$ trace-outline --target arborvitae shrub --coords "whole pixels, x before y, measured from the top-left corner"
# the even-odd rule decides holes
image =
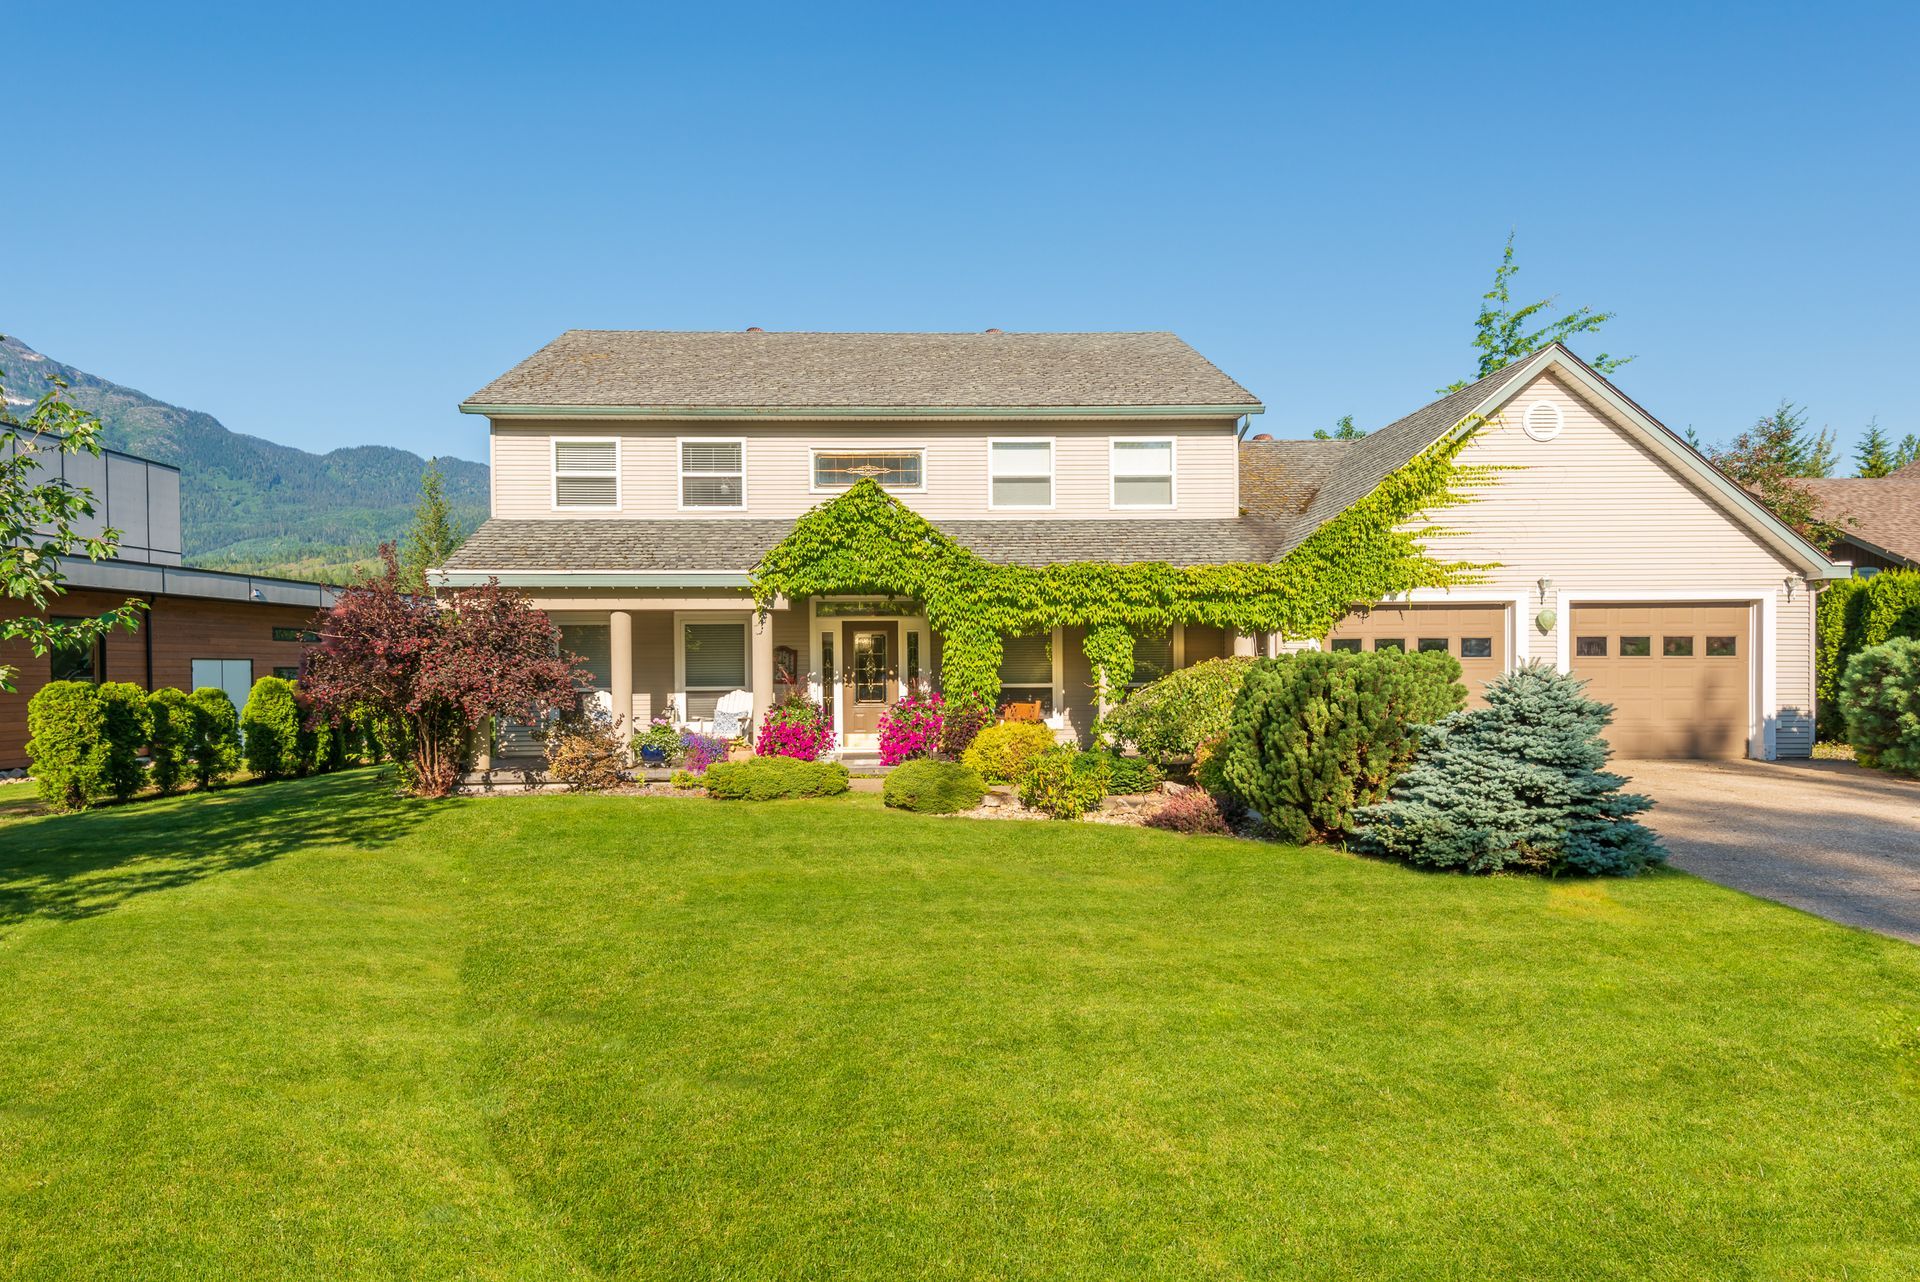
[[[96,686],[89,682],[61,681],[49,683],[33,695],[28,704],[29,739],[25,746],[38,793],[49,809],[56,811],[82,810],[94,804],[109,792],[105,711]]]
[[[1109,791],[1108,763],[1103,754],[1082,754],[1068,747],[1054,747],[1034,758],[1020,782],[1019,795],[1023,805],[1046,813],[1056,819],[1076,819],[1099,805]]]
[[[704,783],[709,797],[728,800],[769,800],[837,795],[849,791],[849,774],[845,766],[838,763],[800,760],[786,757],[756,757],[742,762],[713,764],[704,774]]]
[[[300,771],[300,716],[294,684],[282,678],[268,676],[256,680],[241,714],[240,725],[246,764],[255,775],[270,779],[292,776]]]
[[[1228,731],[1235,701],[1247,675],[1258,660],[1238,657],[1207,660],[1174,672],[1136,690],[1102,720],[1102,731],[1118,744],[1132,747],[1144,757],[1160,762],[1192,758],[1201,744]]]
[[[1221,788],[1254,809],[1277,835],[1294,842],[1338,837],[1351,830],[1357,808],[1381,800],[1418,749],[1418,727],[1436,721],[1463,706],[1466,694],[1458,661],[1445,652],[1306,652],[1256,663],[1241,688],[1218,774]]]
[[[1537,663],[1507,673],[1485,687],[1486,707],[1462,713],[1426,730],[1417,760],[1393,788],[1391,801],[1361,810],[1359,846],[1424,866],[1481,873],[1511,869],[1629,876],[1666,857],[1655,836],[1632,817],[1651,807],[1650,799],[1620,791],[1626,779],[1603,770],[1609,751],[1603,736],[1612,708],[1584,697],[1582,681]]]
[[[150,741],[152,726],[146,691],[130,682],[104,682],[98,688],[104,716],[103,731],[105,736],[107,784],[112,796],[123,802],[132,798],[146,782],[146,770],[139,759]]]
[[[975,769],[987,783],[1018,784],[1038,757],[1056,746],[1054,732],[1041,722],[1002,722],[981,729],[962,756],[963,763]]]
[[[1851,659],[1862,651],[1895,639],[1920,639],[1920,570],[1889,570],[1867,579],[1846,580],[1829,585],[1819,596],[1816,606],[1817,639],[1815,653],[1816,698],[1819,735],[1836,739],[1844,733],[1844,711],[1841,705],[1841,679]]]
[[[1841,684],[1839,701],[1842,709],[1847,737],[1862,764],[1911,773],[1920,773],[1920,641],[1902,638],[1863,650],[1849,660]]]
[[[188,696],[193,713],[192,761],[195,780],[200,788],[207,789],[229,778],[239,767],[241,759],[237,712],[229,696],[219,687],[199,687]]]
[[[171,687],[163,687],[146,696],[151,728],[149,751],[151,762],[150,778],[161,795],[170,795],[179,789],[191,772],[194,735],[194,711],[185,692]]]
[[[963,763],[953,761],[917,760],[895,767],[886,775],[883,786],[883,800],[886,806],[923,813],[946,814],[972,810],[979,805],[985,794],[985,784],[976,771]]]

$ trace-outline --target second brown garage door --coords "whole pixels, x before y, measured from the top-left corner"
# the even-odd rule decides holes
[[[1617,604],[1572,607],[1570,621],[1571,672],[1588,681],[1588,695],[1616,708],[1608,739],[1620,757],[1729,759],[1747,756],[1751,682],[1751,607],[1743,604]]]
[[[1411,651],[1445,649],[1460,660],[1471,706],[1480,706],[1482,686],[1506,670],[1508,665],[1508,626],[1506,605],[1381,605],[1347,616],[1328,637],[1328,648],[1366,650],[1399,648]]]

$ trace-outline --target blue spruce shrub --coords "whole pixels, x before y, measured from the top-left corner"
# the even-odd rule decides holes
[[[1848,660],[1841,681],[1839,699],[1847,737],[1862,765],[1920,774],[1920,640],[1896,639],[1860,651]]]
[[[1601,734],[1611,719],[1612,707],[1585,698],[1583,681],[1535,663],[1500,677],[1485,689],[1486,707],[1456,714],[1425,730],[1414,764],[1393,787],[1390,799],[1357,812],[1359,848],[1427,867],[1485,873],[1510,869],[1554,873],[1570,871],[1594,875],[1631,875],[1664,860],[1667,854],[1651,831],[1632,818],[1653,805],[1649,798],[1620,791],[1626,779],[1603,770],[1609,750]]]

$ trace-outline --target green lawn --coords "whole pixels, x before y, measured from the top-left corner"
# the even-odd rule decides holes
[[[1329,853],[1102,827],[927,819],[882,811],[871,797],[750,807],[670,798],[541,798],[409,803],[365,772],[0,826],[0,1274],[27,1276],[927,1277],[1912,1278],[1920,1269],[1920,951],[1666,872],[1629,883],[1490,881],[1427,875]]]

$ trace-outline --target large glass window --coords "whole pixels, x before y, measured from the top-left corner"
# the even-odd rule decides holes
[[[1003,440],[989,442],[990,506],[994,508],[1047,508],[1053,505],[1053,443],[1049,440]]]
[[[718,622],[690,622],[683,625],[683,667],[687,705],[685,715],[691,719],[704,719],[712,716],[721,696],[747,686],[747,626],[745,622],[722,621]]]
[[[689,508],[744,508],[744,442],[739,440],[685,440],[680,443],[680,480],[681,506]]]
[[[556,508],[573,509],[616,509],[619,501],[618,442],[610,439],[556,439],[553,443],[553,503]]]
[[[1170,673],[1174,670],[1173,633],[1169,630],[1158,634],[1135,634],[1133,641],[1133,670],[1131,687],[1136,688],[1145,685]]]
[[[1114,507],[1171,507],[1174,501],[1174,442],[1170,439],[1113,440],[1110,445],[1111,501]]]
[[[824,490],[846,489],[862,479],[871,479],[886,489],[917,490],[924,488],[923,456],[919,449],[864,452],[818,451],[813,455],[813,488]]]
[[[68,636],[51,649],[50,681],[65,681],[98,682],[104,680],[101,642],[94,637],[76,641]],[[72,625],[90,621],[76,617],[52,617],[49,621],[56,625]]]
[[[605,624],[562,624],[559,629],[559,649],[581,659],[585,670],[579,678],[588,688],[611,689],[610,626]]]
[[[1039,703],[1045,715],[1053,713],[1053,656],[1050,633],[1041,633],[1029,636],[1003,638],[1001,669],[1001,703]]]

